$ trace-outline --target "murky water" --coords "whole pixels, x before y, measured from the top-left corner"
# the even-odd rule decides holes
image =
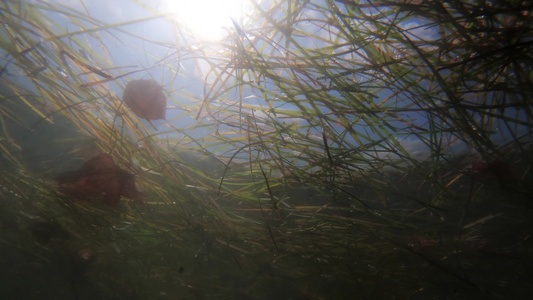
[[[248,29],[231,21],[228,39],[220,44],[195,40],[177,21],[141,5],[99,7],[103,22],[89,13],[96,5],[88,2],[75,9],[47,1],[0,2],[1,69],[0,82],[0,299],[528,299],[533,288],[533,192],[530,89],[531,7],[506,8],[500,4],[477,6],[470,2],[409,1],[400,4],[345,1],[263,1]]]
[[[455,187],[438,196],[441,202],[437,202],[430,182],[413,171],[409,175],[391,171],[374,178],[354,178],[352,182],[325,182],[321,185],[293,181],[271,188],[278,201],[274,210],[268,194],[256,193],[257,205],[242,204],[238,198],[224,197],[190,186],[188,194],[176,194],[176,204],[158,202],[154,195],[146,190],[146,207],[138,207],[125,198],[117,209],[102,203],[81,201],[73,202],[55,193],[55,183],[36,180],[33,190],[2,190],[0,225],[1,234],[0,247],[3,283],[2,296],[7,299],[352,299],[474,299],[526,297],[531,287],[532,251],[531,190],[529,186],[517,185],[512,177],[501,183],[495,176],[474,179],[466,173],[453,183]],[[529,158],[532,152],[510,153],[518,161],[513,167],[514,174],[522,174],[528,168],[518,163]],[[211,198],[224,214],[216,213],[198,203],[198,197]],[[463,158],[458,158],[439,171],[450,172]],[[368,183],[377,180],[383,181],[383,190],[376,190]],[[51,157],[56,157],[50,149],[41,149]],[[47,171],[37,167],[34,174]],[[238,218],[224,218],[225,213]]]

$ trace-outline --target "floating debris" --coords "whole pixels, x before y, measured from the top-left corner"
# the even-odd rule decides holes
[[[141,193],[136,189],[134,177],[126,171],[117,167],[109,154],[103,153],[85,162],[81,169],[73,171],[66,172],[60,175],[57,180],[61,192],[71,199],[85,200],[98,197],[107,204],[114,207],[118,205],[121,196],[127,197],[132,199],[139,204],[143,204]]]
[[[138,117],[149,120],[165,119],[166,107],[166,96],[163,94],[161,86],[154,80],[150,79],[151,80],[134,80],[128,83],[123,94],[123,99],[126,104]]]

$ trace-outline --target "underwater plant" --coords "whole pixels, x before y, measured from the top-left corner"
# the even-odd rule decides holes
[[[2,298],[230,299],[525,298],[531,289],[532,243],[532,116],[533,8],[528,2],[424,1],[273,0],[246,2],[248,9],[242,18],[232,17],[223,37],[207,41],[162,6],[146,1],[13,1],[0,1],[0,237]]]

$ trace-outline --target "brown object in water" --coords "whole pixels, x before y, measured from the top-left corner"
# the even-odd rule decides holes
[[[480,160],[472,162],[472,170],[474,177],[478,179],[494,177],[501,181],[510,180],[513,176],[513,168],[508,165],[500,160],[484,161],[478,161]]]
[[[111,206],[115,207],[118,205],[121,196],[127,197],[132,199],[139,204],[143,204],[141,193],[136,188],[133,175],[115,165],[110,155],[105,153],[102,153],[97,156],[87,161],[81,169],[76,170],[63,173],[57,179],[60,191],[69,198],[83,200],[99,197],[102,201]]]
[[[128,83],[123,94],[123,99],[126,104],[138,117],[149,120],[165,119],[166,107],[166,96],[163,94],[161,86],[154,80],[150,79],[151,80],[134,80]]]

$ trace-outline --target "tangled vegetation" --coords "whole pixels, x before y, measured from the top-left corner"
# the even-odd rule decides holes
[[[0,62],[0,241],[2,297],[33,299],[157,299],[387,299],[508,298],[528,295],[533,283],[532,211],[533,207],[531,138],[533,82],[533,6],[526,1],[423,1],[292,0],[252,1],[249,19],[235,23],[224,40],[213,42],[198,40],[167,14],[136,0],[131,5],[144,8],[144,16],[110,23],[94,17],[83,4],[80,9],[46,1],[0,1]],[[143,206],[124,196],[116,209],[99,201],[73,201],[58,189],[56,177],[78,168],[99,153],[107,153],[119,170],[132,174],[145,202]],[[142,77],[160,82],[168,99],[166,120],[154,121],[139,117],[123,102],[122,93],[128,83]],[[138,28],[164,23],[173,38],[160,41],[141,35]],[[141,53],[148,65],[123,58],[131,53]]]

